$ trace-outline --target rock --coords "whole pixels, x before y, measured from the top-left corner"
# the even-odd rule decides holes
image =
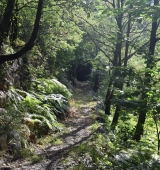
[[[0,109],[0,126],[1,126],[5,123],[7,112],[5,109],[1,108]]]
[[[51,126],[50,128],[51,124],[49,127],[49,122],[48,124],[47,119],[45,119],[42,121],[38,119],[39,118],[43,118],[37,115],[37,118],[27,118],[26,117],[22,120],[25,125],[30,129],[30,131],[34,133],[39,137],[46,135],[47,135],[52,128]]]
[[[0,133],[0,150],[4,151],[8,149],[7,142],[7,134],[6,134],[1,135]]]
[[[0,136],[4,134],[7,134],[7,131],[1,127],[0,128]]]
[[[21,151],[22,148],[21,143],[21,138],[20,133],[19,133],[14,129],[12,130],[8,133],[7,139],[8,141],[8,145],[11,150],[13,154],[18,155]]]
[[[19,129],[20,129],[20,133],[21,137],[25,138],[23,139],[28,139],[30,135],[31,132],[30,131],[29,127],[27,125],[23,124],[22,124]]]
[[[98,98],[94,96],[93,95],[92,101],[98,101]]]
[[[2,80],[0,80],[0,90],[4,91],[8,91],[9,87],[9,82],[6,78]]]
[[[99,127],[99,129],[96,129],[101,133],[108,134],[109,132],[107,128],[105,127],[107,126],[103,126]]]
[[[0,108],[0,116],[2,116],[8,112],[3,108]]]
[[[6,104],[7,100],[7,96],[6,93],[0,90],[0,108],[4,108]]]
[[[15,88],[20,88],[20,77],[17,73],[16,75],[15,73],[13,83]]]
[[[3,151],[8,149],[7,136],[7,131],[1,127],[0,130],[0,150],[2,150]]]
[[[95,110],[104,110],[104,103],[101,101],[97,101],[97,105],[95,106]]]

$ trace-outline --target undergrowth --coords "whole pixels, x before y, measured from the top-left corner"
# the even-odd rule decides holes
[[[64,85],[59,82],[55,79],[50,80],[46,79],[39,79],[36,81],[34,81],[29,92],[24,91],[19,89],[15,89],[11,87],[7,94],[8,98],[8,102],[6,108],[4,109],[4,113],[1,119],[0,118],[0,123],[1,129],[7,133],[14,129],[20,134],[23,142],[22,146],[21,153],[19,153],[19,157],[25,158],[30,155],[32,155],[29,148],[28,141],[32,142],[36,142],[37,138],[50,134],[54,132],[55,133],[63,128],[62,124],[58,122],[58,119],[64,119],[67,115],[67,113],[70,107],[69,101],[71,97],[71,94]],[[50,142],[56,144],[61,144],[62,141],[59,139]],[[27,126],[22,128],[22,124],[23,125]],[[38,157],[34,159],[39,159]]]
[[[101,114],[101,122],[94,124],[92,128],[100,126],[98,133],[94,133],[87,141],[88,142],[73,147],[69,154],[69,158],[73,160],[74,159],[76,165],[69,169],[76,169],[80,170],[87,169],[104,169],[119,170],[123,169],[132,170],[140,170],[144,169],[153,170],[159,170],[160,166],[160,159],[157,153],[156,130],[154,127],[155,126],[152,118],[147,119],[145,126],[145,132],[140,142],[137,142],[132,139],[137,118],[134,114],[122,114],[119,121],[118,125],[114,131],[110,128],[111,121],[111,117],[106,116],[102,111]],[[65,160],[64,163],[65,165]]]

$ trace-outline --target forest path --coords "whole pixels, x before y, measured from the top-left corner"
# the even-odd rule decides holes
[[[84,82],[82,83],[78,83],[72,98],[71,101],[71,109],[69,115],[69,116],[66,120],[62,122],[64,126],[61,132],[57,133],[53,138],[57,138],[60,139],[61,143],[57,145],[58,144],[50,144],[42,148],[35,146],[35,152],[43,158],[40,162],[34,163],[30,161],[18,160],[12,163],[11,164],[10,166],[17,170],[51,170],[63,170],[70,169],[78,163],[73,159],[70,157],[68,160],[68,156],[73,147],[83,143],[87,141],[87,139],[95,132],[95,128],[93,131],[93,125],[95,122],[94,115],[95,113],[93,109],[96,105],[96,101],[93,101],[92,92],[90,87],[88,83]]]

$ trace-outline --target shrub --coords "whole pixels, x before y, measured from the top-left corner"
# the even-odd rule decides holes
[[[53,79],[38,79],[36,82],[35,80],[33,86],[35,90],[35,91],[39,92],[39,93],[47,95],[50,94],[60,94],[67,98],[69,100],[71,98],[71,94],[67,88],[65,88],[67,87],[58,81],[59,80]]]

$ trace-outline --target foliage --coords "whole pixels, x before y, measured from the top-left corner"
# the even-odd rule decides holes
[[[33,154],[30,158],[29,156],[29,159],[33,164],[35,163],[42,162],[43,161],[43,157],[42,157],[39,155],[34,154],[34,156]]]
[[[21,123],[22,119],[24,124],[25,124],[30,128],[31,132],[34,132],[37,136],[41,137],[39,136],[45,135],[54,130],[58,129],[59,125],[57,121],[57,118],[64,118],[69,108],[69,101],[68,101],[71,95],[71,94],[64,85],[59,82],[56,80],[46,80],[44,83],[44,78],[42,82],[40,85],[40,81],[36,81],[39,83],[36,87],[36,92],[33,88],[34,92],[29,93],[22,90],[16,89],[13,88],[8,91],[8,102],[9,100],[8,108],[8,112],[6,112],[7,119],[6,125],[4,125],[5,123],[5,122],[3,122],[3,126],[9,126],[7,125],[10,124],[12,129],[13,124],[17,125]],[[18,124],[12,120],[14,119],[19,122],[18,123]],[[67,96],[67,98],[63,96],[63,95]],[[8,116],[9,113],[13,113],[9,115]],[[16,118],[19,117],[19,119]]]
[[[69,155],[71,156],[67,159],[74,157],[74,161],[76,161],[78,165],[72,168],[87,169],[90,167],[97,169],[139,169],[139,170],[144,168],[149,169],[156,169],[158,170],[160,165],[159,160],[160,160],[159,156],[155,153],[155,144],[153,143],[155,138],[154,133],[155,132],[149,132],[154,135],[152,135],[151,139],[147,138],[149,134],[146,134],[141,142],[136,142],[132,140],[131,139],[129,134],[128,136],[128,129],[135,127],[136,119],[133,120],[133,117],[130,117],[130,121],[129,119],[130,124],[127,124],[128,118],[117,126],[115,131],[112,131],[110,128],[109,131],[105,131],[94,134],[87,142],[88,143],[81,144],[78,146],[73,147]],[[150,119],[150,123],[152,122],[153,124],[153,119]],[[147,122],[146,129],[147,127],[149,122]],[[123,130],[121,132],[121,126]],[[127,135],[125,136],[121,136],[125,134]],[[128,140],[125,140],[127,136]]]
[[[60,94],[67,98],[69,100],[71,98],[71,94],[66,87],[66,86],[61,83],[55,79],[46,79],[42,78],[44,79],[36,79],[38,80],[33,83],[34,89],[38,92],[42,94]]]
[[[59,94],[53,95],[55,94],[50,94],[52,95],[48,95],[43,99],[47,102],[46,103],[50,105],[52,110],[55,114],[57,117],[62,119],[65,118],[66,114],[66,113],[69,109],[69,103],[67,99],[66,101],[66,99],[63,95]]]
[[[101,120],[105,126],[113,125],[114,121],[110,122],[111,117],[116,114],[116,109],[119,107],[116,126],[107,127],[111,133],[107,134],[98,134],[90,142],[93,146],[83,144],[76,150],[77,154],[86,152],[99,169],[141,169],[148,168],[157,169],[159,158],[154,162],[153,154],[160,150],[160,134],[159,130],[160,122],[160,116],[159,75],[160,69],[157,63],[159,60],[159,40],[158,36],[160,31],[158,27],[152,32],[153,25],[159,22],[159,4],[155,5],[150,1],[148,2],[144,0],[136,1],[131,0],[103,1],[98,0],[92,1],[67,1],[45,1],[39,28],[39,35],[33,49],[25,55],[23,61],[29,71],[29,75],[25,75],[25,72],[16,71],[12,68],[11,71],[23,76],[33,83],[28,92],[12,88],[7,92],[8,100],[8,104],[0,118],[0,125],[4,128],[12,129],[13,126],[17,128],[23,120],[36,135],[41,136],[49,133],[58,128],[57,118],[64,119],[69,108],[69,101],[72,95],[65,86],[56,80],[53,76],[60,76],[67,73],[69,77],[69,81],[76,77],[76,69],[81,64],[92,63],[92,68],[91,83],[96,86],[97,98],[104,102],[112,115],[108,116],[102,113],[100,116]],[[28,41],[34,24],[37,1],[25,1],[19,0],[15,6],[8,26],[7,31],[3,37],[0,49],[0,54],[9,54],[19,51]],[[144,112],[148,117],[143,124],[144,132],[142,139],[138,144],[131,139],[134,135],[136,123],[140,112]],[[7,71],[9,68],[10,62],[0,66],[0,75],[1,79],[12,79],[12,75],[9,75]],[[2,21],[6,6],[5,0],[0,1],[1,14],[0,19]],[[155,35],[156,39],[152,42],[150,38],[150,33]],[[79,100],[75,105],[80,105],[87,101]],[[152,54],[150,46],[157,44]],[[28,150],[23,150],[21,155],[27,155]],[[100,125],[96,122],[92,128],[95,129]],[[83,162],[80,167],[85,168]],[[20,60],[18,63],[23,66]],[[107,106],[107,100],[110,100]]]

